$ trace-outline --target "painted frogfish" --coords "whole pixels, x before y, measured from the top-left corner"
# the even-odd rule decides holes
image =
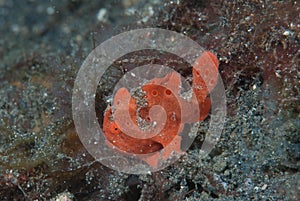
[[[115,94],[112,105],[107,108],[104,115],[103,125],[103,129],[107,144],[124,152],[131,154],[137,154],[143,160],[153,167],[157,165],[158,155],[163,160],[169,157],[173,151],[179,153],[183,152],[180,147],[182,137],[180,134],[185,123],[192,123],[204,120],[210,111],[211,102],[209,94],[216,84],[218,77],[218,58],[212,53],[205,50],[196,60],[193,66],[192,73],[193,78],[192,85],[193,94],[189,101],[180,97],[180,87],[181,85],[180,74],[174,71],[169,73],[161,78],[155,78],[144,84],[141,88],[143,92],[143,101],[138,100],[130,95],[129,91],[125,88],[120,88]],[[156,153],[151,157],[142,157],[143,154]]]

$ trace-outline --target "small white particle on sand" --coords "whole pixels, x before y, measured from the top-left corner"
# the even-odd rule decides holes
[[[263,190],[265,190],[267,188],[267,184],[265,184],[260,188]]]
[[[53,15],[55,13],[55,9],[52,7],[47,7],[46,11],[48,15]]]
[[[101,22],[106,22],[107,20],[107,10],[104,8],[102,8],[98,11],[97,16],[97,20]]]

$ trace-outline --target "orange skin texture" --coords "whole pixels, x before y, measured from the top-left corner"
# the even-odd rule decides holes
[[[154,78],[141,87],[146,95],[143,97],[148,104],[139,109],[135,99],[131,97],[127,89],[122,88],[117,91],[114,98],[113,107],[109,106],[104,115],[103,128],[104,134],[107,140],[107,144],[120,150],[127,153],[140,154],[145,154],[154,153],[151,157],[140,157],[145,161],[152,166],[156,167],[159,154],[154,154],[163,148],[162,159],[168,158],[172,151],[182,153],[180,146],[181,138],[180,134],[185,123],[191,123],[204,120],[210,111],[211,101],[208,95],[215,86],[218,78],[218,58],[212,53],[205,50],[196,60],[193,67],[193,96],[189,102],[179,96],[180,87],[181,83],[180,78],[180,74],[172,72],[161,78]],[[148,135],[138,127],[138,118],[143,120],[151,128],[151,123],[156,122],[156,124],[162,128],[158,134],[145,139],[141,139],[130,136],[123,132],[127,124],[129,129],[134,128],[133,132]],[[151,114],[151,108],[159,105],[165,110],[164,114],[158,109]],[[161,122],[159,117],[165,117],[165,122]],[[153,126],[153,132],[155,135],[155,126]],[[190,111],[186,114],[181,111]],[[199,109],[195,109],[198,104]],[[123,118],[127,123],[123,123]],[[119,117],[120,121],[117,121]]]

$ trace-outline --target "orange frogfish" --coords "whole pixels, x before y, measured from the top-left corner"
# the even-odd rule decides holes
[[[208,95],[215,86],[218,78],[218,58],[212,53],[205,50],[196,60],[193,66],[192,72],[193,80],[192,86],[193,94],[190,100],[188,101],[180,97],[180,87],[181,85],[180,74],[174,71],[167,74],[165,77],[152,79],[141,87],[143,93],[142,100],[132,97],[126,88],[120,88],[115,94],[112,105],[108,107],[104,114],[103,129],[107,144],[127,153],[142,155],[161,151],[162,159],[167,159],[173,151],[179,153],[183,152],[180,148],[181,142],[181,138],[180,134],[183,128],[185,123],[191,123],[204,120],[210,111],[211,101]],[[155,167],[158,159],[140,157],[150,165]]]

